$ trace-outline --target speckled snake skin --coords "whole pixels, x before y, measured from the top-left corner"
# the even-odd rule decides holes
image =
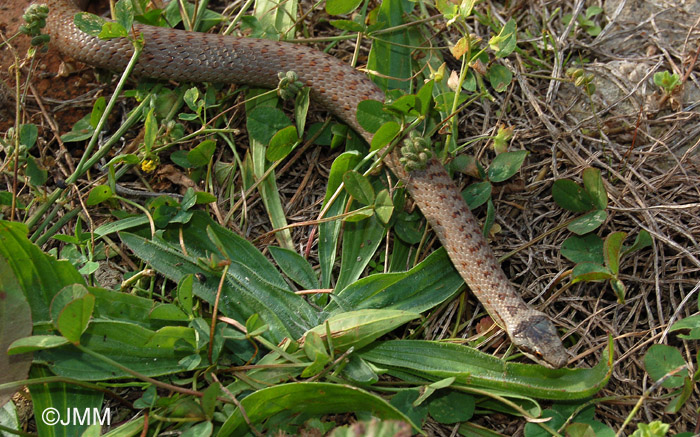
[[[333,57],[308,47],[273,41],[198,33],[155,27],[137,25],[136,30],[144,35],[145,46],[135,70],[136,74],[153,78],[187,81],[236,83],[273,88],[278,84],[278,72],[295,71],[303,83],[310,87],[312,98],[353,128],[369,142],[372,135],[360,127],[355,118],[357,104],[365,99],[384,100],[383,92],[363,74]],[[439,161],[432,159],[425,170],[407,172],[399,162],[399,151],[393,151],[384,160],[386,165],[405,185],[448,253],[454,265],[474,293],[497,323],[504,328],[515,345],[526,355],[541,364],[556,368],[566,365],[569,357],[550,320],[542,313],[528,306],[516,292],[503,272],[457,188]],[[86,35],[73,25],[73,16],[80,11],[72,0],[47,0],[50,10],[48,29],[53,44],[63,53],[88,64],[111,70],[123,70],[132,54],[131,43],[124,39],[105,41]]]

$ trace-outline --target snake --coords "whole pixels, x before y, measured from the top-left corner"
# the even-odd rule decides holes
[[[145,46],[133,70],[136,75],[157,79],[194,82],[231,83],[258,87],[277,88],[280,72],[294,71],[303,85],[309,87],[312,99],[352,128],[370,144],[374,135],[362,127],[356,119],[358,103],[368,99],[384,101],[385,96],[381,89],[363,73],[333,56],[303,45],[262,39],[186,31],[175,29],[135,24],[133,31],[143,36]],[[419,169],[403,165],[401,148],[395,147],[383,155],[383,163],[402,182],[443,246],[455,268],[492,318],[506,333],[512,342],[523,354],[539,364],[552,368],[562,368],[568,363],[569,355],[549,317],[527,304],[514,288],[500,266],[460,191],[440,161],[432,155]],[[75,0],[44,0],[50,9],[46,27],[52,43],[64,55],[99,68],[115,71],[124,70],[133,54],[133,44],[126,38],[104,40],[84,33],[74,25],[74,16],[83,10]]]

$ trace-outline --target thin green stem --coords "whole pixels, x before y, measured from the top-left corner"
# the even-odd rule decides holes
[[[67,185],[73,184],[96,162],[109,152],[111,144],[114,144],[122,136],[121,131],[126,131],[130,125],[129,120],[110,138],[114,141],[109,142],[103,146],[92,156],[90,156],[97,143],[100,134],[107,119],[118,99],[126,83],[126,81],[136,64],[142,50],[143,44],[134,44],[134,52],[111,97],[100,119],[80,161],[75,170],[66,180]],[[46,202],[40,206],[34,214],[29,219],[26,224],[30,229],[36,226],[39,221],[52,205],[54,205],[63,194],[66,189],[56,188],[49,196]],[[145,99],[132,114],[140,114],[142,108],[149,99]]]

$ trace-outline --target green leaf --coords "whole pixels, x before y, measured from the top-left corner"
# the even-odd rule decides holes
[[[268,330],[268,326],[264,322],[259,316],[258,314],[253,314],[246,320],[245,325],[247,336],[252,337],[261,335]]]
[[[2,256],[2,249],[0,249],[0,293],[2,297],[0,301],[0,351],[7,351],[12,355],[23,353],[22,351],[12,351],[7,348],[12,349],[17,342],[32,334],[32,323],[31,310],[23,292],[21,280],[13,272],[10,264],[5,261]],[[0,385],[6,383],[27,379],[32,360],[31,354],[10,357],[5,353],[0,353]],[[4,391],[0,390],[0,404],[9,401],[16,389],[11,389]],[[0,231],[0,242],[4,243],[7,237]]]
[[[435,102],[435,109],[441,112],[450,113],[455,97],[455,93],[451,91],[447,91],[440,94],[434,98]],[[461,93],[457,96],[458,106],[460,106],[467,101],[468,97],[467,93]]]
[[[131,323],[94,319],[81,338],[81,346],[108,357],[133,370],[149,376],[156,376],[177,373],[185,369],[178,363],[181,359],[194,353],[195,337],[194,329],[185,327],[168,326],[155,331]],[[46,364],[55,374],[81,380],[103,380],[130,376],[130,374],[80,351],[72,346],[43,350],[34,354],[36,362]]]
[[[116,4],[114,9],[116,21],[126,30],[131,30],[132,24],[133,24],[134,14],[133,6],[131,0],[119,0]]]
[[[290,125],[277,132],[271,139],[266,154],[266,159],[272,162],[284,159],[300,142],[298,134],[297,127],[293,125]]]
[[[459,12],[460,16],[464,18],[468,18],[472,13],[473,9],[477,2],[477,0],[465,0],[460,3],[459,8]]]
[[[147,217],[143,215],[139,215],[141,216],[130,217],[120,220],[112,222],[108,222],[102,225],[95,229],[94,233],[96,237],[101,237],[113,233],[137,227],[141,226],[148,223]]]
[[[194,275],[190,274],[182,278],[177,287],[177,300],[180,306],[185,312],[188,316],[193,316],[193,310],[194,304],[192,286],[193,288]]]
[[[155,405],[155,402],[158,398],[155,385],[149,385],[144,392],[141,398],[137,399],[134,405],[137,408],[149,408]]]
[[[363,360],[352,355],[350,355],[348,362],[343,371],[343,376],[356,383],[357,384],[366,384],[370,385],[378,382],[379,377],[371,366]]]
[[[401,116],[405,116],[410,115],[418,116],[421,108],[421,101],[414,95],[404,95],[393,101],[385,105],[385,111]]]
[[[199,90],[195,87],[191,87],[185,91],[184,96],[183,94],[183,99],[189,108],[191,110],[197,112],[199,109],[198,103],[199,97]]]
[[[583,262],[575,266],[572,273],[572,283],[583,281],[601,281],[615,278],[614,275],[604,266],[589,262]]]
[[[482,205],[488,201],[491,196],[492,190],[492,184],[488,181],[484,181],[471,184],[461,193],[470,210],[472,210]]]
[[[188,169],[194,168],[187,158],[187,151],[183,150],[177,150],[170,155],[170,159],[177,165],[183,168]]]
[[[549,369],[539,365],[506,362],[472,348],[458,344],[417,340],[392,340],[383,342],[377,342],[356,353],[364,359],[388,370],[391,375],[395,370],[435,381],[450,377],[456,377],[456,384],[463,384],[475,388],[481,388],[522,395],[528,398],[535,397],[540,399],[567,400],[582,399],[592,396],[605,386],[612,372],[613,355],[610,340],[608,349],[603,353],[600,363],[591,369]]]
[[[638,424],[638,429],[630,437],[665,437],[671,426],[660,421],[653,421],[649,424],[641,423]],[[677,436],[681,436],[678,433]]]
[[[150,153],[155,143],[158,131],[158,124],[156,119],[154,115],[155,108],[151,108],[147,114],[146,119],[144,123],[144,146],[146,153]]]
[[[328,325],[331,333],[333,346],[336,351],[343,352],[352,346],[356,349],[360,349],[386,333],[410,321],[420,317],[418,313],[400,310],[384,309],[364,309],[360,310],[343,312],[332,316],[324,322],[308,331],[305,335],[312,333],[318,334],[322,339],[326,339]]]
[[[140,158],[135,154],[119,154],[113,158],[108,161],[105,167],[113,166],[121,163],[125,163],[131,165],[136,165],[140,163]]]
[[[622,305],[625,303],[626,288],[624,284],[621,280],[617,278],[610,279],[610,284],[617,298],[617,302]]]
[[[487,205],[487,213],[485,219],[484,218],[483,233],[484,237],[488,237],[491,229],[495,221],[495,206],[492,200],[488,198]]]
[[[593,231],[602,225],[607,218],[607,212],[604,210],[594,210],[578,218],[570,223],[567,227],[568,230],[579,235],[583,235]]]
[[[187,153],[187,159],[193,168],[202,167],[208,165],[211,160],[214,153],[216,149],[216,141],[211,139],[203,141]]]
[[[696,314],[685,318],[674,323],[670,329],[670,332],[681,330],[690,330],[690,335],[679,335],[680,338],[687,339],[694,339],[692,340],[700,339],[700,314]]]
[[[35,335],[21,338],[11,343],[8,349],[8,355],[15,355],[20,354],[67,345],[71,342],[64,337],[53,335]]]
[[[89,292],[86,287],[80,284],[72,284],[63,288],[56,294],[52,300],[50,308],[51,319],[56,327],[60,317],[67,305],[76,300],[87,296]]]
[[[370,150],[373,151],[378,150],[386,146],[397,136],[400,131],[400,126],[397,122],[393,121],[388,121],[381,126],[376,132],[372,138]]]
[[[296,141],[301,142],[301,135],[305,130],[307,116],[310,103],[310,88],[305,85],[297,94],[295,99],[294,112],[297,132],[299,133]]]
[[[385,0],[380,2],[376,12],[376,22],[383,23],[381,28],[394,28],[390,33],[383,34],[381,38],[374,40],[368,57],[367,66],[368,70],[381,73],[377,76],[373,76],[373,80],[382,90],[401,90],[410,94],[412,81],[407,79],[412,78],[413,54],[412,45],[421,43],[417,41],[412,41],[412,37],[417,39],[422,37],[417,29],[405,26],[404,16],[411,13],[412,4],[398,0]]]
[[[428,403],[422,403],[416,406],[415,401],[419,398],[420,392],[418,389],[400,389],[398,393],[391,398],[391,405],[395,407],[410,418],[415,424],[421,424],[428,414]]]
[[[93,14],[85,12],[81,12],[76,14],[74,18],[74,24],[82,31],[87,34],[91,36],[97,37],[102,30],[103,26],[107,21],[104,19]]]
[[[359,209],[349,212],[348,215],[345,215],[342,220],[345,222],[359,222],[365,220],[370,217],[374,216],[374,212],[371,206],[366,206]]]
[[[38,136],[38,129],[36,125],[32,124],[22,124],[20,127],[20,131],[19,135],[20,145],[22,145],[28,149],[31,149],[36,143]]]
[[[168,303],[163,303],[155,306],[149,315],[149,318],[153,320],[178,321],[189,321],[189,316],[185,312],[176,305]]]
[[[124,38],[130,36],[126,28],[124,28],[119,22],[106,21],[103,25],[101,32],[97,35],[100,39],[104,39],[106,40],[116,38]]]
[[[5,191],[0,191],[0,205],[10,206],[12,205],[13,195],[12,193]],[[26,209],[26,205],[19,200],[21,199],[15,198],[16,206],[17,208],[22,209]]]
[[[361,161],[361,155],[355,151],[349,151],[340,154],[334,161],[329,174],[326,192],[324,199],[324,206],[328,201],[335,192],[343,181],[344,175],[355,167]]]
[[[95,261],[88,261],[79,269],[79,273],[82,275],[90,275],[97,271],[99,268],[99,263]]]
[[[323,346],[323,341],[318,334],[314,333],[306,337],[304,343],[304,350],[310,360],[313,362],[303,370],[301,375],[304,379],[318,374],[325,368],[327,364],[331,362],[331,358],[325,350]]]
[[[363,100],[358,105],[356,118],[361,127],[371,133],[374,133],[385,123],[393,120],[391,116],[383,111],[383,103],[375,100]]]
[[[595,234],[587,234],[583,236],[572,236],[568,238],[562,243],[561,250],[562,255],[574,263],[590,262],[600,264],[604,264],[603,247],[603,240]]]
[[[200,401],[202,408],[207,417],[212,418],[218,403],[217,398],[221,392],[221,384],[217,382],[213,382],[204,392],[204,395]],[[210,422],[206,422],[209,423],[209,432],[211,432],[211,428],[212,426]],[[193,434],[193,437],[197,436],[201,436],[201,434]]]
[[[76,142],[85,140],[90,138],[94,131],[94,127],[90,123],[90,115],[86,115],[86,116],[79,120],[73,127],[71,131],[61,136],[62,142]]]
[[[464,282],[453,266],[444,249],[439,249],[407,272],[374,274],[358,280],[343,288],[337,294],[338,300],[330,303],[324,310],[332,314],[337,314],[343,311],[336,302],[342,302],[344,307],[355,309],[372,308],[379,308],[423,312],[435,307],[458,293],[464,286]]]
[[[604,244],[604,250],[605,264],[615,276],[619,273],[619,267],[622,244],[627,235],[625,232],[616,232],[606,236]]]
[[[180,203],[180,205],[183,211],[187,211],[195,205],[196,201],[196,196],[194,191],[192,187],[189,187],[186,191]]]
[[[645,369],[651,378],[656,382],[678,368],[687,364],[679,350],[673,347],[659,344],[655,344],[650,347],[644,356],[644,363]],[[671,389],[682,387],[684,384],[684,374],[687,374],[687,370],[667,378],[661,385],[666,388]]]
[[[345,287],[358,279],[375,254],[378,247],[382,242],[382,238],[386,230],[375,216],[372,216],[359,222],[346,222],[344,227],[340,271],[336,284],[336,289],[342,290]]]
[[[210,421],[204,421],[206,422],[201,422],[194,425],[180,434],[181,437],[207,437],[212,436],[214,424]]]
[[[319,240],[318,244],[319,254],[319,259],[321,270],[321,284],[323,288],[329,288],[331,283],[331,274],[334,268],[342,222],[339,220],[334,221],[319,223]],[[342,182],[343,175],[360,161],[361,157],[358,152],[344,152],[336,158],[331,166],[324,201],[324,205],[326,205]],[[345,203],[348,196],[347,192],[343,190],[335,201],[330,206],[326,216],[331,217],[343,213],[345,207]]]
[[[585,212],[591,210],[595,205],[587,192],[582,187],[571,180],[567,179],[560,179],[555,181],[552,187],[552,195],[554,200],[560,207],[573,212]]]
[[[343,175],[343,179],[347,192],[363,205],[370,205],[374,203],[375,197],[375,193],[373,188],[367,177],[356,171],[350,170]]]
[[[458,13],[458,5],[454,3],[447,0],[437,0],[435,5],[441,14],[443,14],[446,19],[450,21],[457,17]]]
[[[681,411],[681,410],[687,401],[693,393],[695,384],[694,380],[689,377],[685,377],[683,387],[677,395],[670,401],[664,410],[667,413],[675,414]]]
[[[680,78],[676,73],[672,74],[667,71],[662,71],[654,74],[653,79],[655,84],[660,87],[664,90],[666,94],[671,94],[680,84]]]
[[[605,10],[604,9],[598,6],[589,6],[586,10],[585,17],[590,19],[590,18],[603,12]]]
[[[269,106],[257,106],[247,114],[247,124],[248,132],[250,136],[264,145],[268,145],[273,136],[279,131],[284,128],[291,125],[290,121],[284,113],[284,112],[277,108]]]
[[[60,333],[67,339],[75,344],[79,344],[81,335],[86,330],[94,309],[95,298],[92,294],[87,294],[82,297],[74,299],[63,307],[56,322],[56,325]]]
[[[399,238],[404,242],[410,245],[418,244],[421,241],[425,227],[422,225],[421,218],[417,213],[408,214],[404,212],[398,214],[397,219],[394,225],[394,231]]]
[[[26,174],[30,179],[30,183],[34,186],[39,186],[44,185],[48,178],[48,174],[47,170],[42,168],[37,164],[35,159],[31,156],[27,156],[26,160],[27,162]]]
[[[507,90],[512,81],[512,73],[509,69],[502,65],[498,64],[495,64],[489,68],[487,75],[490,83],[493,88],[497,92],[501,93]]]
[[[622,256],[624,256],[635,251],[641,250],[641,249],[652,246],[653,242],[651,236],[648,231],[642,229],[639,233],[635,239],[634,243],[623,251]]]
[[[381,419],[406,421],[410,423],[411,420],[380,397],[355,387],[338,384],[324,383],[291,383],[289,384],[280,384],[254,392],[240,401],[242,407],[245,411],[247,418],[251,424],[256,424],[283,411],[291,413],[303,413],[307,415],[320,416],[327,414],[351,412],[356,413],[366,411]],[[236,409],[232,415],[226,420],[219,431],[218,436],[235,435],[245,435],[248,426],[240,410]],[[420,431],[414,424],[414,431]]]
[[[427,116],[432,106],[433,100],[432,94],[435,85],[434,80],[427,81],[429,82],[424,83],[416,95],[420,101],[420,111],[419,109],[420,115]]]
[[[596,437],[596,434],[591,425],[583,423],[579,423],[575,422],[570,424],[566,428],[566,435],[572,437]]]
[[[350,20],[329,20],[329,24],[338,29],[347,31],[352,32],[364,32],[366,28],[363,24]],[[326,4],[328,5],[328,1]]]
[[[100,185],[93,188],[90,192],[87,199],[86,204],[90,206],[96,205],[102,202],[111,198],[114,194],[111,188],[107,185]]]
[[[600,170],[590,167],[583,170],[582,177],[585,191],[587,192],[594,206],[598,209],[605,209],[608,203],[607,194],[604,185]]]
[[[593,25],[586,27],[586,31],[589,35],[594,37],[600,34],[602,30],[602,28],[598,25],[594,23],[591,24]]]
[[[393,214],[394,210],[394,206],[391,194],[387,189],[382,189],[377,195],[374,204],[374,212],[379,221],[386,225],[388,224]]]
[[[508,179],[518,172],[529,152],[525,150],[518,150],[520,151],[505,152],[497,155],[491,163],[488,170],[488,177],[491,182],[502,182]]]
[[[288,249],[275,246],[269,246],[268,248],[273,258],[283,272],[291,279],[305,289],[318,289],[320,286],[318,279],[309,262],[296,252]]]
[[[96,390],[79,387],[73,384],[59,382],[56,383],[32,384],[28,386],[32,401],[37,433],[43,437],[73,437],[83,435],[89,427],[87,423],[66,417],[67,412],[74,411],[82,413],[87,412],[92,415],[94,410],[100,412],[103,400],[103,393]],[[30,373],[30,378],[35,379],[53,376],[47,369],[41,366],[35,366]],[[54,412],[57,414],[46,414],[45,411]],[[55,423],[56,419],[63,423]]]
[[[326,0],[326,12],[330,15],[342,15],[347,14],[353,11],[358,7],[362,0]]]
[[[475,400],[473,396],[469,394],[456,391],[450,391],[444,390],[439,395],[432,398],[429,403],[429,412],[432,418],[440,423],[447,424],[451,424],[461,422],[465,422],[471,419],[474,413],[475,407]]]
[[[177,282],[189,274],[204,274],[205,282],[194,281],[193,288],[194,294],[210,303],[214,302],[221,273],[206,269],[200,264],[199,257],[212,253],[219,253],[219,247],[210,239],[207,229],[215,234],[225,252],[223,256],[231,261],[223,289],[222,296],[235,296],[235,299],[221,299],[219,309],[220,313],[242,323],[254,314],[258,314],[271,329],[264,335],[271,341],[278,342],[285,338],[298,338],[309,328],[317,324],[317,313],[301,296],[295,295],[273,264],[249,242],[215,223],[206,213],[195,211],[185,225],[172,225],[167,227],[161,238],[147,239],[131,234],[120,233],[122,240],[134,253],[168,278]],[[188,255],[184,254],[181,245],[183,241]]]
[[[517,42],[517,25],[514,19],[511,18],[500,31],[498,35],[493,37],[489,41],[489,47],[494,51],[497,58],[507,57],[509,55],[515,50]]]
[[[13,283],[20,284],[31,309],[33,323],[50,322],[49,304],[56,293],[66,285],[77,283],[84,284],[83,278],[68,261],[58,261],[53,257],[45,254],[27,239],[27,229],[24,224],[0,221],[0,277],[0,290],[4,287],[11,287]]]
[[[326,343],[317,332],[308,332],[304,339],[303,348],[304,352],[309,359],[313,360],[319,354],[329,355],[326,349]]]

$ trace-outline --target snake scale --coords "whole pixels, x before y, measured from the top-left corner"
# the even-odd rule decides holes
[[[144,35],[145,47],[134,70],[136,74],[152,78],[184,81],[232,83],[273,88],[277,87],[279,72],[295,71],[302,83],[310,88],[312,99],[341,119],[370,142],[373,136],[359,125],[355,116],[358,102],[368,99],[384,101],[384,93],[361,72],[331,56],[305,46],[275,41],[200,33],[141,25],[135,25],[135,31]],[[395,148],[384,159],[384,163],[404,184],[446,250],[456,269],[492,317],[507,333],[514,344],[527,356],[545,366],[559,368],[567,365],[568,355],[551,321],[542,313],[528,306],[517,293],[500,267],[477,222],[465,203],[460,192],[439,161],[432,157],[424,169],[408,171],[399,162],[400,152]],[[51,43],[64,54],[91,65],[111,70],[123,70],[133,53],[132,44],[126,39],[101,40],[83,33],[73,24],[74,16],[81,10],[73,0],[47,0],[50,10],[47,28],[52,38]]]

